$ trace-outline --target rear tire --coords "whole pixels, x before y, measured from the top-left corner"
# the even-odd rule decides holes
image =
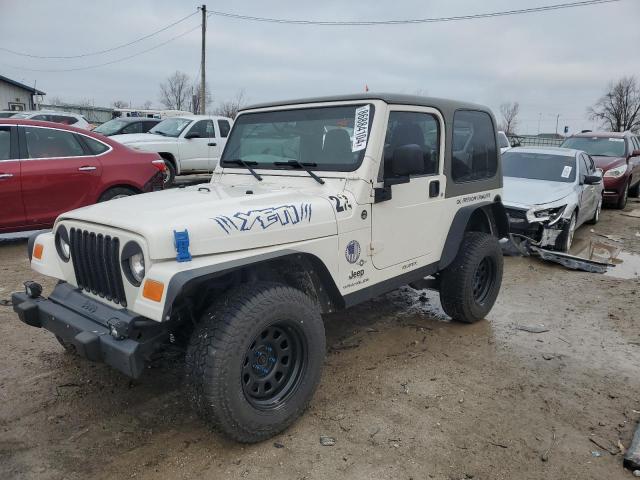
[[[107,190],[105,193],[103,193],[98,202],[102,202],[115,199],[122,198],[129,196],[136,195],[134,194],[138,193],[131,189],[123,187],[118,187]]]
[[[497,239],[490,234],[478,232],[466,232],[457,255],[453,262],[441,273],[440,288],[440,298],[443,309],[453,320],[465,323],[473,323],[485,318],[493,306],[499,293],[503,272],[503,257],[500,245]]]
[[[278,283],[258,282],[232,290],[205,312],[193,333],[187,351],[185,366],[189,399],[197,412],[213,427],[239,442],[250,443],[262,441],[279,433],[289,426],[304,412],[320,380],[325,354],[325,336],[323,323],[317,305],[299,290]]]

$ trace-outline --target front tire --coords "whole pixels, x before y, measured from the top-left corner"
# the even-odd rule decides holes
[[[164,187],[167,188],[173,185],[176,175],[176,169],[172,162],[164,158],[165,167],[165,171],[163,173],[163,179]]]
[[[570,251],[573,241],[577,224],[577,213],[578,212],[574,211],[568,223],[563,230],[559,237],[559,243],[557,243],[557,250],[567,253]]]
[[[440,290],[440,298],[443,309],[453,320],[465,323],[474,323],[484,318],[492,308],[497,298],[500,288],[503,272],[503,256],[498,240],[490,234],[479,232],[466,232],[457,255],[453,262],[441,273]]]
[[[275,435],[286,429],[304,412],[320,380],[325,354],[325,336],[323,323],[317,305],[301,291],[282,284],[259,282],[235,289],[207,310],[192,334],[186,357],[186,376],[190,400],[196,411],[213,427],[235,440],[245,443],[259,442]]]
[[[630,188],[629,189],[628,196],[635,198],[638,198],[636,197],[640,196],[640,182],[638,182],[634,187]]]
[[[627,183],[616,205],[617,210],[618,209],[624,209],[626,206],[629,194],[629,184]]]

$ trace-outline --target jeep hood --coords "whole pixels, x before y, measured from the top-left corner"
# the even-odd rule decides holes
[[[122,144],[127,145],[139,144],[156,143],[175,143],[178,139],[174,137],[169,137],[156,134],[147,133],[143,133],[139,134],[126,134],[114,135],[109,138]]]
[[[522,178],[510,177],[505,176],[503,180],[503,202],[506,204],[515,204],[523,206],[531,206],[551,203],[561,199],[571,194],[574,188],[574,183],[526,179]]]
[[[216,184],[206,184],[185,188],[179,188],[117,199],[78,209],[61,215],[57,221],[71,219],[126,230],[140,235],[145,238],[151,260],[175,258],[174,231],[189,230],[190,252],[194,256],[257,248],[307,240],[337,234],[337,225],[332,203],[320,192],[316,195],[295,189],[272,186],[228,186]]]

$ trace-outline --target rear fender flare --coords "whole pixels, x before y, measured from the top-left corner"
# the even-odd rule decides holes
[[[492,202],[488,201],[466,206],[461,208],[456,212],[448,233],[440,260],[439,265],[439,270],[442,270],[452,263],[457,254],[463,239],[465,232],[469,231],[472,224],[480,219],[492,235],[499,239],[508,237],[509,233],[509,224],[505,209],[499,197]]]

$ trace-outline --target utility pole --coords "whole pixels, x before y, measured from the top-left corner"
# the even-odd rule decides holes
[[[201,56],[201,71],[200,88],[199,97],[200,109],[200,114],[205,114],[205,62],[206,40],[206,28],[207,14],[206,16],[207,9],[205,3],[200,7],[202,15],[202,33]]]
[[[557,114],[556,123],[556,136],[558,133],[558,126],[559,122],[560,114]]]

